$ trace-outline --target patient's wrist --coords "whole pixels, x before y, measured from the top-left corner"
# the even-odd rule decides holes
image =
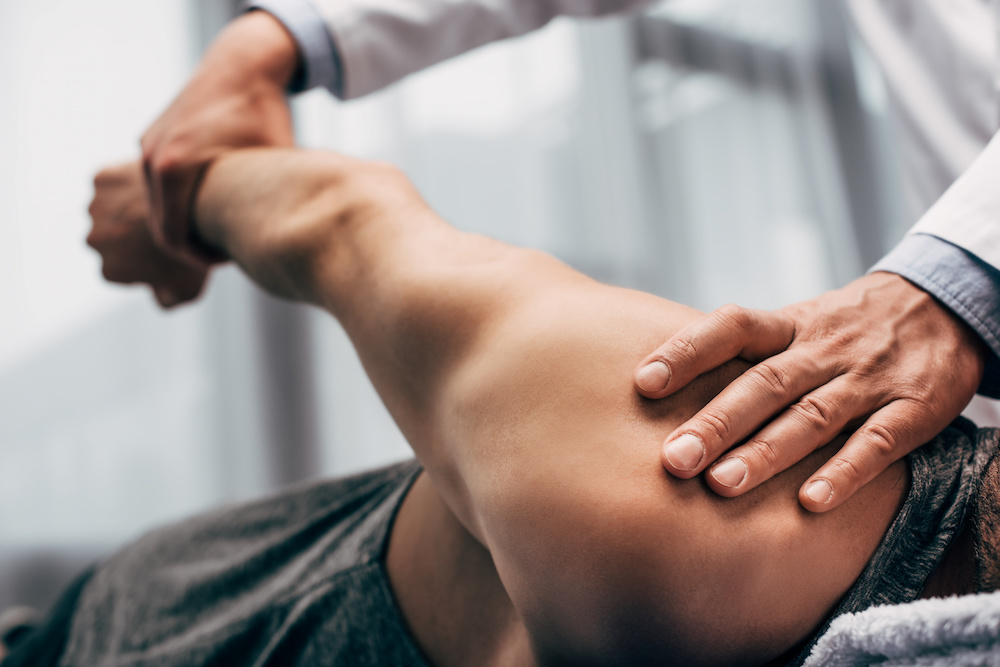
[[[192,217],[190,231],[192,242],[212,252],[228,256],[223,236],[222,221],[222,211],[217,200],[205,186],[207,174],[219,159],[212,161],[203,168],[195,187],[195,191],[192,197]]]
[[[193,227],[200,242],[236,261],[254,281],[278,295],[301,300],[315,301],[316,267],[334,264],[344,267],[361,259],[355,251],[339,249],[356,247],[356,235],[393,211],[400,193],[406,198],[406,189],[385,183],[384,168],[371,168],[369,163],[325,152],[275,148],[255,148],[231,151],[216,158],[205,170],[195,198]]]

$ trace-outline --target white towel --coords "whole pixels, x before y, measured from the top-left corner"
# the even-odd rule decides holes
[[[992,593],[920,600],[908,604],[877,606],[858,613],[849,613],[836,618],[814,647],[803,667],[842,667],[878,664],[884,667],[908,666],[931,667],[979,666],[1000,667],[1000,590]]]

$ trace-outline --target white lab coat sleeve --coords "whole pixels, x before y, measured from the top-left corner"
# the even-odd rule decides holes
[[[541,27],[557,16],[593,17],[627,12],[650,5],[650,0],[310,0],[325,23],[339,60],[341,75],[338,88],[332,91],[344,99],[355,98],[382,88],[412,73],[490,42],[524,34]]]
[[[919,233],[933,235],[966,250],[994,268],[1000,270],[1000,133],[998,133],[971,165],[935,203],[910,231],[911,235]]]
[[[872,269],[897,273],[929,292],[950,308],[980,335],[991,351],[980,393],[996,398],[1000,396],[1000,132],[974,161],[913,227],[901,243]]]

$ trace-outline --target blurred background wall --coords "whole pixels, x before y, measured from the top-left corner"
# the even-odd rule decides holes
[[[156,525],[312,476],[348,473],[408,456],[410,451],[369,385],[345,336],[331,317],[264,296],[231,268],[219,269],[200,303],[163,314],[145,290],[104,284],[96,255],[84,246],[92,175],[103,165],[136,157],[140,134],[178,90],[212,36],[235,10],[230,0],[154,2],[126,0],[15,0],[0,5],[0,608],[17,603],[44,607],[74,570]],[[844,22],[840,4],[823,0],[667,0],[639,18],[556,22],[534,35],[479,50],[362,100],[343,105],[317,90],[294,101],[300,143],[395,162],[404,168],[436,210],[458,227],[546,250],[596,278],[649,291],[708,310],[729,302],[770,309],[816,295],[858,276],[899,238],[910,224],[900,194],[892,133],[879,74]]]

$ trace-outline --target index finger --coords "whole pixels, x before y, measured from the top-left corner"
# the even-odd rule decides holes
[[[685,327],[641,362],[635,372],[634,382],[640,394],[653,399],[662,398],[682,388],[699,375],[713,369],[738,356],[751,361],[758,361],[783,351],[790,345],[795,333],[795,324],[791,318],[781,313],[753,310],[730,304],[716,310]]]

